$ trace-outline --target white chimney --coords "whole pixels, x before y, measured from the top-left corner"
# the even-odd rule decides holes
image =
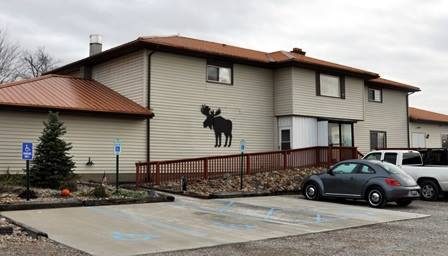
[[[91,56],[100,53],[102,50],[102,36],[98,34],[92,34],[90,35],[90,39],[89,56]]]

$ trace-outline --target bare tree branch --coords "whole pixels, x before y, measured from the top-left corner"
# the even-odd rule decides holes
[[[13,81],[17,79],[19,75],[18,63],[19,61],[19,51],[20,49],[18,45],[11,43],[8,39],[7,32],[0,30],[0,84],[7,82]]]
[[[22,71],[21,78],[27,78],[36,77],[55,68],[57,61],[53,60],[55,59],[47,53],[44,47],[39,47],[32,52],[28,51],[23,52],[21,60],[21,65]]]

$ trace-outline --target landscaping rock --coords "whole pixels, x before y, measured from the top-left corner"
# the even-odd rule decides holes
[[[248,195],[257,195],[274,194],[292,192],[297,192],[300,190],[303,179],[308,176],[317,173],[322,172],[322,168],[300,168],[298,169],[279,170],[277,171],[263,172],[250,175],[244,175],[243,180],[243,189],[240,191],[240,177],[236,175],[225,174],[223,177],[214,179],[194,181],[192,180],[189,181],[188,190],[186,194],[202,196],[218,195],[222,194],[226,195],[229,194],[236,195],[236,192],[240,192],[241,196]],[[179,182],[170,182],[157,187],[162,190],[180,193],[180,186]]]

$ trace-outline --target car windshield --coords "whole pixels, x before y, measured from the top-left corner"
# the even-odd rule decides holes
[[[390,173],[397,174],[407,174],[404,171],[395,165],[391,164],[387,162],[383,162],[378,164],[380,165]]]
[[[403,153],[403,157],[402,164],[405,165],[422,165],[422,160],[420,154],[416,152],[410,152],[408,153]]]

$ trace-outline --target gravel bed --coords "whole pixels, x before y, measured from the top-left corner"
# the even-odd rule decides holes
[[[238,244],[233,244],[193,250],[170,252],[150,255],[170,256],[237,255],[262,255],[342,255],[365,256],[388,255],[423,255],[446,256],[448,251],[448,201],[429,202],[415,201],[409,207],[401,208],[392,204],[386,209],[428,214],[432,217],[419,219],[393,222],[343,230],[264,240]],[[359,204],[356,202],[350,202],[350,204]],[[360,205],[367,207],[362,202]]]
[[[37,255],[62,255],[85,256],[90,254],[88,254],[64,245],[58,243],[46,238],[42,237],[35,239],[30,236],[19,227],[10,223],[4,218],[0,218],[0,226],[3,227],[8,226],[13,227],[14,231],[12,235],[0,235],[0,256]]]
[[[240,191],[240,177],[237,175],[226,175],[221,178],[216,178],[207,180],[189,181],[187,188],[188,192],[192,192],[203,196],[207,196],[214,193],[231,192],[235,192],[239,191],[246,192],[297,192],[300,188],[302,182],[304,178],[312,174],[322,172],[323,168],[298,168],[296,169],[291,169],[266,172],[262,172],[250,175],[244,175],[243,180],[243,189]],[[171,182],[159,186],[159,188],[176,192],[180,192],[180,182]]]

